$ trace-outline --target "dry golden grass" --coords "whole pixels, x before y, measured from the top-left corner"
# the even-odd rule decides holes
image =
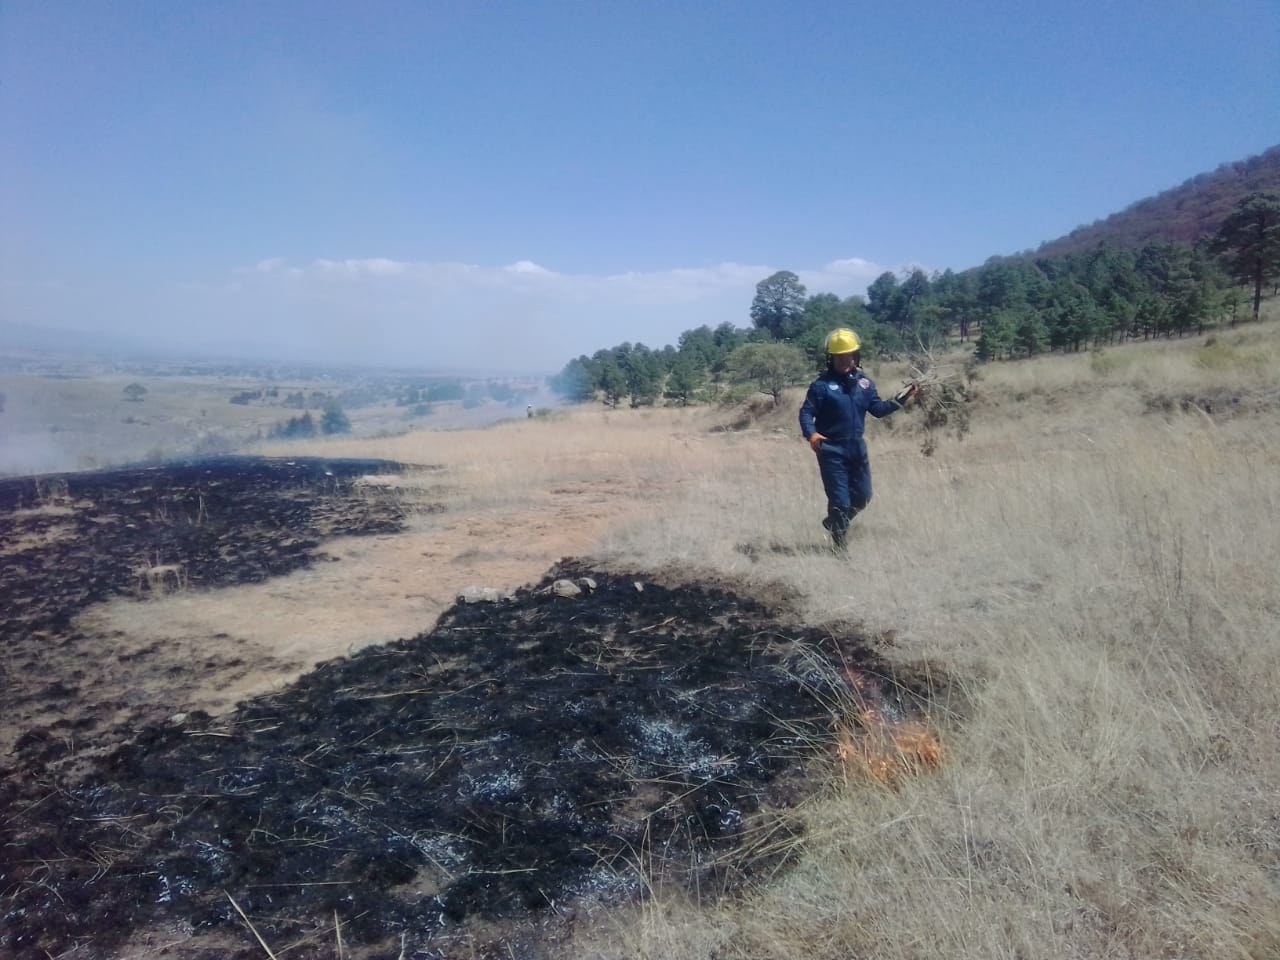
[[[810,617],[860,618],[873,630],[897,630],[898,656],[938,662],[963,677],[971,703],[967,720],[948,731],[948,766],[893,793],[855,783],[806,809],[809,831],[800,865],[744,902],[701,909],[659,900],[582,946],[581,956],[694,956],[793,957],[1273,957],[1280,951],[1280,637],[1280,411],[1215,421],[1200,413],[1142,414],[1142,395],[1221,389],[1221,377],[1195,362],[1197,345],[1137,346],[1123,383],[1101,385],[1087,355],[984,368],[972,435],[924,459],[910,427],[872,436],[877,500],[857,524],[850,562],[806,552],[779,552],[754,563],[733,547],[742,541],[791,547],[818,541],[822,503],[816,473],[799,445],[757,436],[753,453],[732,477],[714,477],[655,522],[633,523],[610,540],[612,554],[652,565],[677,558],[737,576],[778,578],[806,595]],[[1280,375],[1274,352],[1267,366],[1227,386],[1247,393],[1272,391]]]
[[[798,396],[745,432],[715,432],[713,410],[581,411],[474,432],[320,444],[287,450],[436,463],[453,508],[512,519],[595,496],[617,517],[594,543],[595,555],[610,565],[714,575],[750,590],[791,592],[809,621],[859,621],[872,633],[894,632],[894,657],[937,664],[958,680],[966,706],[963,719],[940,714],[947,763],[890,790],[853,777],[807,805],[794,865],[742,898],[696,905],[668,893],[585,925],[571,949],[577,957],[1041,958],[1268,958],[1280,956],[1280,473],[1280,365],[1273,322],[1205,338],[1133,346],[1108,352],[983,367],[969,436],[922,457],[920,427],[909,414],[869,430],[877,497],[855,527],[847,560],[822,551],[824,504],[815,466],[793,427]],[[1212,416],[1152,400],[1229,394],[1249,401]]]

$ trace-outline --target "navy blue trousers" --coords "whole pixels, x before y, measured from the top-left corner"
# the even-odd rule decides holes
[[[828,502],[828,512],[825,524],[837,546],[843,546],[852,517],[865,508],[872,498],[872,481],[865,441],[860,439],[839,443],[825,442],[820,445],[818,460],[821,477]]]

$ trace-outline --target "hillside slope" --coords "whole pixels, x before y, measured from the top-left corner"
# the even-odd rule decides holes
[[[1138,201],[1121,211],[1088,225],[1078,227],[1065,236],[1044,243],[1034,252],[1037,257],[1070,255],[1091,250],[1104,243],[1127,248],[1139,248],[1151,242],[1176,242],[1190,244],[1213,234],[1238,200],[1250,193],[1261,190],[1280,190],[1280,144],[1259,154],[1240,161],[1222,164],[1214,172],[1198,174],[1178,186]]]

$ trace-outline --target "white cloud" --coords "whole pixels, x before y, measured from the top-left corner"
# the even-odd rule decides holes
[[[26,299],[24,313],[49,326],[81,327],[85,315],[95,315],[98,330],[162,341],[173,346],[240,354],[268,354],[288,359],[510,372],[555,372],[571,358],[626,341],[643,342],[654,348],[675,343],[682,332],[704,324],[747,326],[756,284],[779,268],[768,265],[727,262],[705,266],[599,275],[563,273],[528,258],[497,267],[451,262],[415,262],[382,258],[320,259],[302,264],[272,257],[234,270],[217,282],[104,292],[79,285],[56,302],[29,285],[17,299]],[[856,257],[797,272],[810,293],[829,292],[842,296],[859,293],[886,268]],[[108,315],[100,304],[113,305]]]
[[[413,365],[554,371],[574,356],[629,340],[661,348],[692,327],[730,322],[745,327],[756,284],[777,268],[726,262],[704,267],[599,275],[561,273],[527,258],[499,267],[443,262],[406,262],[382,258],[315,261],[297,266],[276,257],[237,271],[231,281],[210,292],[223,317],[217,329],[239,340],[254,340],[316,358]],[[797,273],[810,292],[860,293],[886,268],[859,258],[847,258]]]
[[[874,271],[884,271],[879,266],[861,258],[849,258],[833,261],[826,266],[825,270],[829,273],[853,276],[864,276]]]
[[[515,273],[549,275],[550,271],[538,264],[527,260],[521,260],[506,267],[505,270]]]
[[[843,297],[851,295],[864,293],[867,286],[879,275],[890,269],[860,258],[849,258],[832,261],[820,268],[809,271],[798,271],[798,275],[810,292],[828,292],[835,293]]]

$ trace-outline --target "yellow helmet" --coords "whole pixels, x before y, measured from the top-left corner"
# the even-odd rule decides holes
[[[828,334],[825,341],[825,350],[828,355],[834,355],[852,353],[860,350],[860,342],[858,336],[852,330],[845,328],[838,328]]]

